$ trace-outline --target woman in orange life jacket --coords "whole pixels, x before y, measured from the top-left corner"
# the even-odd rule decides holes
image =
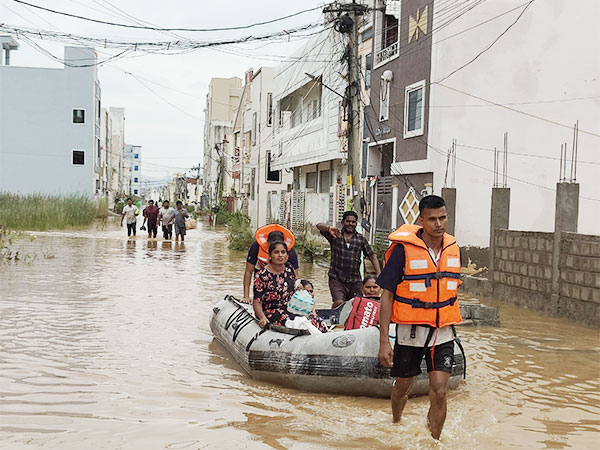
[[[429,377],[429,390],[430,408],[428,414],[428,425],[433,438],[439,439],[446,416],[446,395],[448,382],[454,361],[454,331],[452,326],[461,322],[460,312],[456,298],[460,277],[460,251],[453,236],[445,233],[448,217],[444,201],[441,197],[430,195],[423,198],[419,204],[418,225],[403,225],[388,237],[392,244],[386,253],[386,264],[377,282],[384,290],[381,298],[379,359],[384,366],[391,367],[391,374],[395,379],[391,398],[394,423],[400,421],[414,377],[421,372],[420,365],[425,355]],[[393,351],[388,337],[390,321],[396,324],[397,336]]]
[[[255,240],[249,249],[246,262],[246,266],[243,278],[243,296],[242,301],[245,303],[252,303],[250,296],[250,288],[253,280],[253,276],[268,263],[268,250],[269,244],[276,241],[280,241],[285,243],[289,250],[288,257],[288,262],[292,267],[297,278],[298,276],[298,258],[294,246],[295,241],[293,233],[286,228],[278,224],[270,224],[257,229],[255,236]]]

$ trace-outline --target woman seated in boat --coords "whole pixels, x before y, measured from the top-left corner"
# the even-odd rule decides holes
[[[375,298],[379,299],[381,296],[381,288],[376,282],[377,276],[369,274],[364,277],[361,290],[362,292],[362,296],[366,298]]]
[[[287,310],[287,306],[293,294],[296,279],[293,268],[288,263],[288,252],[287,245],[283,242],[274,242],[269,245],[269,263],[257,273],[254,283],[254,295],[253,308],[256,316],[259,321],[259,325],[262,329],[269,323],[276,325],[285,326],[287,319],[292,320],[297,316]],[[313,312],[306,317],[310,322],[323,333],[327,331],[326,324]]]

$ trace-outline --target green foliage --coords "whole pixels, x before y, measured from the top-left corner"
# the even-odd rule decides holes
[[[308,234],[304,234],[306,235],[297,236],[295,246],[297,253],[301,255],[304,262],[312,263],[318,260],[323,258],[323,253],[325,246],[324,242],[321,240]]]
[[[125,205],[125,203],[123,200],[119,200],[121,201],[116,202],[114,206],[114,212],[120,215],[121,213],[122,215],[122,211]]]
[[[389,242],[385,233],[377,233],[375,237],[375,241],[372,246],[373,249],[379,261],[380,265],[382,265],[384,260],[384,256],[389,246]]]
[[[0,193],[0,223],[11,230],[39,230],[62,229],[89,225],[96,217],[105,217],[108,213],[107,202],[103,199],[99,201],[89,197],[79,195],[63,196],[50,196],[38,194],[24,195],[5,193]]]
[[[196,209],[194,204],[189,204],[185,206],[186,209],[190,215],[193,215]]]
[[[246,215],[239,211],[237,211],[233,214],[227,213],[227,224],[229,231],[229,248],[242,251],[247,250],[254,241],[254,233],[250,226],[250,218]]]

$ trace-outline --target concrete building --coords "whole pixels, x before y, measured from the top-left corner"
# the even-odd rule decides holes
[[[100,87],[97,75],[96,54],[92,48],[66,47],[64,51],[64,68],[42,68],[10,66],[11,51],[18,50],[18,44],[14,39],[4,36],[0,40],[4,65],[0,65],[0,190],[24,194],[37,193],[52,195],[64,195],[77,194],[92,196],[102,194],[102,156],[100,150]]]
[[[110,174],[112,166],[112,121],[106,108],[101,108],[100,121],[100,145],[101,161],[99,177],[100,175],[100,191],[102,195],[107,195],[109,199],[109,204],[112,207],[114,200],[114,193],[110,188]]]
[[[129,177],[129,184],[128,195],[141,196],[142,194],[142,177],[141,173],[142,167],[142,150],[141,146],[126,144],[124,151],[124,157],[127,162]]]
[[[109,115],[112,126],[112,141],[111,168],[109,172],[109,182],[110,190],[115,193],[116,197],[120,198],[125,196],[128,192],[128,182],[129,176],[125,177],[124,163],[125,133],[125,109],[118,107],[109,107]]]
[[[250,215],[252,227],[258,227],[268,223],[285,222],[286,200],[286,193],[291,190],[292,174],[284,170],[275,170],[271,167],[274,107],[273,102],[273,80],[274,68],[262,67],[255,72],[251,69],[246,72],[240,104],[236,111],[234,126],[234,164],[232,173],[234,180],[238,180],[237,187],[243,196],[237,207]],[[291,196],[287,195],[288,204]]]
[[[580,184],[579,232],[597,233],[596,220],[600,196],[596,181],[600,159],[596,150],[600,133],[599,79],[598,33],[595,21],[600,7],[595,0],[583,0],[575,6],[565,2],[549,5],[533,3],[525,5],[513,0],[457,5],[435,0],[376,0],[375,7],[370,123],[377,139],[368,143],[367,175],[376,178],[373,220],[382,236],[395,226],[416,220],[417,199],[428,193],[440,194],[444,187],[455,188],[455,233],[460,243],[487,246],[489,241],[491,189],[494,183],[494,149],[504,147],[504,134],[508,133],[508,160],[506,177],[500,164],[499,185],[510,185],[510,228],[529,231],[552,231],[556,185],[558,180],[561,144],[568,142],[570,160],[574,123],[579,119],[578,164],[575,178]],[[454,156],[448,156],[451,146],[455,149]]]
[[[296,231],[304,231],[306,224],[315,224],[319,222],[336,221],[339,212],[345,210],[345,203],[347,166],[345,162],[347,157],[347,142],[342,100],[335,92],[344,93],[347,82],[339,75],[347,73],[347,69],[340,61],[345,45],[337,30],[328,29],[310,39],[305,46],[286,62],[277,67],[274,74],[273,99],[274,106],[272,151],[270,168],[274,171],[293,171],[293,184],[290,202],[290,226]]]
[[[242,80],[236,76],[231,78],[212,78],[209,84],[205,110],[204,155],[204,175],[206,192],[211,206],[221,204],[224,196],[231,196],[234,183],[232,175],[233,161],[233,123],[235,110],[239,104]]]

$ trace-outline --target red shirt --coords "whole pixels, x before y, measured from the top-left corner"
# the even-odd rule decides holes
[[[155,205],[151,206],[149,206],[145,208],[144,213],[145,217],[149,220],[148,221],[156,222],[158,218],[159,212],[159,208]]]

